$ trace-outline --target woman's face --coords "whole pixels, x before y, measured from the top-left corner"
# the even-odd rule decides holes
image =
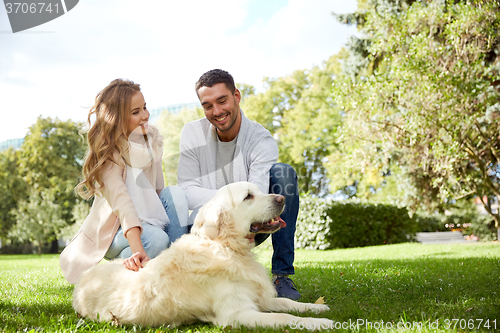
[[[142,92],[138,91],[133,95],[132,95],[130,107],[130,116],[127,130],[128,130],[127,136],[133,133],[139,135],[147,134],[149,129],[148,122],[150,114],[146,107],[146,103]]]

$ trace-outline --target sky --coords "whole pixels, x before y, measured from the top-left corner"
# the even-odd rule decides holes
[[[339,24],[331,13],[350,13],[356,10],[356,0],[209,0],[82,0],[74,8],[58,18],[39,26],[13,34],[5,7],[0,5],[0,103],[2,119],[0,123],[0,141],[24,137],[39,116],[84,122],[97,93],[115,78],[125,78],[139,83],[150,110],[174,104],[198,102],[194,88],[195,83],[202,74],[210,69],[221,68],[231,73],[237,83],[245,83],[255,86],[258,92],[264,89],[262,82],[265,77],[274,78],[285,76],[296,70],[319,66],[332,55],[337,53],[350,37],[356,33],[356,28]]]

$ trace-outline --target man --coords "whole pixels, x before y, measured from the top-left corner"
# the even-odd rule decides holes
[[[180,142],[180,157],[178,169],[178,185],[183,189],[188,201],[189,209],[193,211],[190,218],[191,224],[200,207],[211,199],[222,186],[239,181],[247,181],[258,185],[262,192],[280,194],[285,197],[285,209],[281,217],[288,225],[272,235],[273,252],[272,265],[273,280],[279,297],[285,297],[296,300],[301,296],[288,276],[294,274],[294,236],[299,203],[297,176],[294,170],[288,165],[277,162],[279,151],[275,140],[263,126],[246,118],[239,106],[241,94],[235,86],[233,78],[228,72],[218,69],[209,71],[202,75],[196,84],[196,91],[206,117],[184,125]],[[262,243],[269,235],[256,235],[256,245]]]

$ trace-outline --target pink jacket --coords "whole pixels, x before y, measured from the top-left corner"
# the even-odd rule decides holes
[[[82,273],[100,262],[104,257],[111,244],[118,229],[121,225],[125,235],[130,228],[138,227],[142,229],[137,212],[127,190],[125,182],[126,178],[126,164],[122,158],[116,153],[114,157],[115,162],[108,161],[103,173],[103,185],[101,189],[101,195],[95,195],[93,204],[89,214],[80,229],[60,255],[60,265],[64,276],[68,282],[74,284]],[[163,181],[163,175],[157,177],[157,188],[163,188],[163,184],[158,184]],[[161,159],[155,169],[161,171]]]

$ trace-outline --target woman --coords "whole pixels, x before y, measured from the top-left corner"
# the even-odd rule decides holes
[[[104,259],[123,258],[125,267],[135,271],[142,267],[143,263],[156,256],[187,231],[188,210],[185,196],[178,186],[165,187],[161,164],[163,145],[163,139],[156,128],[148,124],[149,114],[140,86],[131,81],[118,79],[113,81],[97,95],[94,106],[90,110],[88,118],[89,129],[87,133],[88,149],[82,172],[82,180],[75,189],[76,193],[86,199],[95,197],[89,214],[79,231],[61,253],[60,264],[65,278],[71,283],[75,283],[82,272]],[[91,119],[95,116],[93,125]]]

